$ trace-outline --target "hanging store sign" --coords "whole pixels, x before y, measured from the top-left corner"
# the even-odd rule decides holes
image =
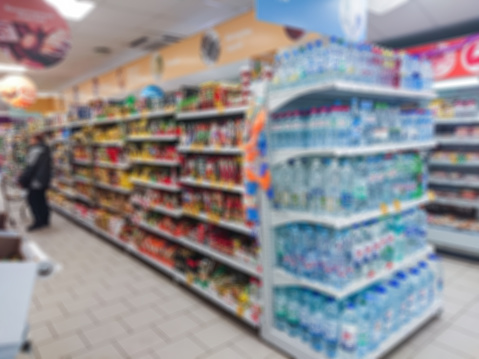
[[[37,93],[37,89],[35,84],[28,78],[24,76],[13,75],[9,75],[0,80],[0,95],[4,101],[14,107],[21,108],[26,108],[32,105],[36,101]]]
[[[320,33],[326,35],[335,36],[349,41],[356,42],[365,41],[367,30],[367,0],[256,0],[256,7],[257,19],[287,25]]]
[[[0,47],[12,61],[34,69],[48,68],[57,64],[63,60],[71,47],[69,26],[56,10],[42,0],[2,0],[0,3]]]

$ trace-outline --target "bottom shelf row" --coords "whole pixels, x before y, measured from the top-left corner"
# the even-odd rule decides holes
[[[261,315],[261,307],[259,299],[260,281],[256,279],[234,271],[227,267],[197,253],[150,234],[144,236],[142,240],[138,240],[138,232],[126,235],[118,230],[115,235],[101,228],[92,220],[81,219],[79,215],[66,210],[55,204],[50,204],[52,209],[119,246],[183,284],[206,299],[211,301],[228,312],[238,317],[253,327],[258,327]]]

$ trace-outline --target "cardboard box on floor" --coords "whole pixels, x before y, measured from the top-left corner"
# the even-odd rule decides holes
[[[22,241],[20,236],[13,232],[0,232],[0,359],[14,359],[25,339],[26,330],[28,322],[28,316],[32,294],[37,274],[37,264],[26,260],[21,251],[21,247]],[[16,261],[8,260],[11,258],[16,258]]]

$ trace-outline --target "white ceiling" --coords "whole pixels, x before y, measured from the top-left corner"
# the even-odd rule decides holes
[[[54,91],[86,79],[143,55],[145,51],[141,47],[133,49],[129,47],[129,42],[147,35],[149,43],[162,40],[164,34],[179,37],[186,37],[245,12],[253,8],[255,0],[94,0],[98,5],[82,22],[71,22],[73,48],[64,62],[52,69],[30,73],[42,91]],[[464,22],[479,19],[479,0],[412,0],[387,15],[378,16],[370,13],[369,40],[375,42],[407,36],[442,27],[450,26]],[[108,55],[94,53],[94,47],[105,46],[110,48],[112,52]]]

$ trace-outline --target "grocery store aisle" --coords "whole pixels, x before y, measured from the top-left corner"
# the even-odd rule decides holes
[[[71,358],[111,359],[124,358],[147,359],[157,358],[166,359],[244,359],[275,359],[284,357],[260,341],[254,332],[161,274],[58,215],[54,215],[52,228],[35,233],[32,237],[54,258],[63,265],[63,270],[52,278],[38,282],[35,292],[30,316],[36,358],[47,359]],[[442,317],[431,322],[394,352],[389,355],[388,359],[434,359],[479,358],[479,344],[476,339],[479,334],[479,263],[446,257],[444,261],[446,282],[445,299],[445,310]]]

